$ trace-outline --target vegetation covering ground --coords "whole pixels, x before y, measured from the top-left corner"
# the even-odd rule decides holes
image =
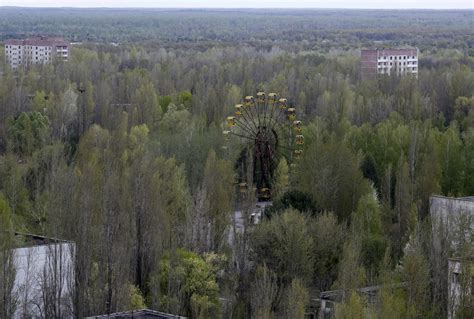
[[[447,299],[447,259],[438,260],[431,244],[429,197],[433,194],[452,196],[474,195],[474,33],[472,11],[314,10],[178,10],[38,9],[1,8],[0,13],[0,40],[44,34],[66,37],[73,42],[69,61],[11,71],[0,51],[0,251],[13,246],[10,229],[71,240],[76,243],[73,308],[68,310],[76,317],[146,307],[196,318],[301,318],[319,291],[344,288],[344,298],[333,316],[340,318],[445,318],[449,307]],[[281,158],[276,172],[274,204],[260,224],[251,226],[245,218],[243,232],[235,233],[234,209],[240,209],[247,218],[255,203],[254,193],[240,194],[233,183],[238,149],[223,150],[222,122],[244,95],[254,95],[258,89],[288,97],[304,123],[305,154],[294,168]],[[358,50],[363,47],[406,47],[420,47],[418,78],[385,76],[363,81],[360,75]],[[0,317],[8,319],[14,308],[8,285],[13,270],[6,254],[1,254],[0,291]],[[473,255],[473,233],[464,232],[455,246],[445,237],[442,256]],[[382,285],[377,305],[368,305],[353,289],[369,285]],[[57,319],[61,303],[52,296],[43,316]],[[472,319],[468,303],[457,315]],[[406,282],[406,289],[392,290],[390,284]]]

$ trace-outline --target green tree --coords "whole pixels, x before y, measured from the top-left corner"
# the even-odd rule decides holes
[[[0,316],[6,318],[11,318],[15,312],[19,300],[17,291],[14,291],[14,286],[16,274],[16,267],[12,250],[14,242],[14,226],[11,211],[5,196],[0,191]]]
[[[292,280],[291,284],[288,288],[285,302],[286,302],[284,313],[284,318],[293,319],[304,319],[306,310],[309,300],[309,294],[307,290],[300,279],[297,278]]]
[[[345,144],[334,140],[327,143],[312,142],[305,153],[313,155],[303,157],[298,167],[297,177],[299,181],[298,189],[311,195],[322,208],[323,210],[332,211],[337,214],[339,221],[349,221],[351,212],[355,210],[358,201],[361,196],[369,192],[370,188],[369,184],[362,174],[360,170],[361,157],[350,150]]]
[[[349,299],[351,291],[364,286],[366,282],[366,273],[364,267],[362,266],[360,252],[361,250],[360,243],[357,238],[349,238],[344,245],[342,254],[342,258],[339,264],[339,268],[337,280],[334,285],[334,287],[343,291],[343,300]]]
[[[255,273],[254,279],[250,286],[250,302],[252,315],[251,317],[255,319],[270,319],[274,316],[272,309],[273,303],[277,295],[278,288],[276,275],[264,265],[258,267]]]
[[[430,316],[430,306],[429,302],[430,292],[430,272],[428,262],[424,254],[421,246],[419,228],[418,228],[411,237],[404,250],[404,254],[400,262],[399,270],[401,281],[407,283],[406,292],[407,318],[425,318]]]
[[[289,167],[287,162],[285,158],[283,157],[282,157],[279,162],[277,168],[275,172],[275,180],[273,188],[273,195],[275,198],[280,196],[284,194],[288,189],[289,185]]]
[[[195,318],[219,318],[220,311],[219,296],[219,290],[216,279],[216,274],[218,270],[215,266],[204,258],[194,253],[181,249],[179,249],[174,252],[169,252],[164,255],[159,265],[159,271],[154,280],[159,287],[159,292],[160,308],[165,311],[188,316]]]
[[[8,125],[8,144],[10,150],[22,156],[30,156],[35,151],[39,149],[48,143],[50,138],[50,132],[49,119],[45,116],[38,112],[31,112],[27,113],[23,112],[15,119],[10,119]]]
[[[260,263],[264,263],[277,274],[278,278],[285,284],[290,284],[293,279],[298,278],[304,280],[308,280],[312,274],[312,265],[313,258],[312,253],[313,245],[313,241],[308,227],[309,219],[294,209],[289,209],[269,220],[258,225],[254,232],[252,241],[255,255]]]
[[[335,309],[335,316],[334,314],[335,319],[362,319],[371,318],[368,314],[368,310],[365,305],[365,300],[355,292],[353,291],[347,300],[342,303],[337,305]]]
[[[199,250],[208,250],[219,251],[225,242],[225,232],[230,223],[230,219],[233,208],[232,206],[234,189],[233,182],[233,170],[229,162],[218,158],[215,152],[211,150],[206,161],[202,183],[195,206],[194,235],[198,242]]]
[[[297,190],[292,190],[286,192],[279,197],[273,201],[272,205],[265,207],[265,216],[270,217],[277,213],[281,212],[289,208],[295,209],[303,213],[313,216],[321,210],[318,206],[313,200],[310,195]]]
[[[136,90],[132,98],[133,104],[137,111],[137,118],[133,120],[135,125],[140,124],[146,124],[152,130],[157,129],[159,121],[162,116],[162,109],[159,104],[159,100],[152,82],[145,82]]]
[[[132,310],[136,310],[145,309],[146,307],[145,301],[143,296],[142,296],[140,291],[136,286],[132,285],[131,284],[129,290],[130,300],[129,305],[130,303],[130,305],[128,309]]]
[[[377,276],[379,265],[383,258],[386,249],[386,245],[383,234],[381,216],[381,210],[374,190],[374,194],[366,194],[360,198],[357,209],[353,216],[352,227],[356,236],[361,239],[361,261],[368,273],[369,281],[372,281]]]
[[[346,230],[343,224],[338,224],[335,214],[331,213],[324,213],[317,216],[315,221],[311,226],[311,233],[314,243],[313,257],[314,255],[314,281],[317,287],[322,291],[329,290],[337,277],[338,270],[338,266],[342,253]]]

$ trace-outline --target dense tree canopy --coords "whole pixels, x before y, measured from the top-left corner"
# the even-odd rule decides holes
[[[0,318],[13,314],[12,276],[16,270],[8,253],[14,229],[75,241],[74,283],[77,290],[69,313],[76,318],[145,306],[194,318],[302,318],[313,296],[326,289],[344,289],[343,300],[335,312],[335,318],[364,318],[371,315],[383,318],[445,318],[448,310],[445,272],[447,265],[435,261],[436,254],[472,255],[472,236],[461,239],[463,250],[445,245],[442,252],[433,252],[430,242],[429,198],[433,193],[449,196],[474,196],[474,40],[471,11],[347,11],[249,10],[245,11],[37,9],[4,8],[0,12],[0,40],[42,34],[63,36],[74,42],[68,61],[11,70],[0,49],[0,266]],[[223,122],[245,95],[254,95],[259,89],[284,95],[302,120],[305,140],[301,161],[277,157],[273,205],[259,224],[250,223],[256,198],[251,189],[238,191],[236,164],[242,149],[224,147]],[[420,49],[418,78],[390,76],[361,80],[358,50],[362,47],[392,47],[414,45]],[[366,285],[381,285],[378,304],[373,307],[353,289]],[[392,289],[393,283],[408,283],[404,289]]]

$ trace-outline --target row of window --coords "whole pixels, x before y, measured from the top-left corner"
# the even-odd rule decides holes
[[[17,49],[17,46],[7,45],[4,47],[12,49]],[[30,49],[34,49],[32,48],[38,49],[38,46],[25,46],[23,47]],[[52,48],[49,46],[40,46],[40,48],[43,47],[45,47],[50,50]],[[21,49],[22,46],[20,45],[19,44],[18,49]]]
[[[416,67],[415,69],[414,67],[411,71],[411,69],[407,69],[403,71],[399,71],[396,73],[417,73]],[[392,71],[391,73],[390,69],[383,69],[378,72],[380,74],[386,74],[395,73]]]
[[[417,67],[405,67],[407,68],[399,69],[397,70],[399,71],[417,71]],[[384,68],[379,68],[378,71],[381,72],[392,70],[390,67],[382,67]]]
[[[412,58],[410,59],[416,59],[416,56],[381,56],[383,57],[379,57],[379,59],[386,60],[389,58],[391,60],[397,60],[398,57],[398,60],[402,60],[402,59],[404,60]]]
[[[378,66],[385,66],[389,65],[391,66],[394,65],[392,64],[397,65],[397,62],[378,62]],[[417,65],[417,61],[409,61],[407,62],[403,62],[403,65]],[[402,62],[398,62],[398,65],[401,66],[402,64]]]

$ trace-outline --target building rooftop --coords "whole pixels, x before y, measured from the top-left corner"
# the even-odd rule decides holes
[[[416,55],[418,51],[418,49],[416,48],[374,48],[372,49],[362,49],[361,52],[379,52],[379,54],[383,56],[386,55],[399,55],[401,54]]]
[[[474,196],[458,197],[450,197],[439,195],[432,195],[429,197],[435,198],[439,198],[454,201],[463,201],[474,202]]]
[[[51,46],[55,45],[64,46],[68,46],[69,44],[64,38],[60,37],[56,37],[38,36],[40,37],[35,37],[24,39],[9,39],[4,41],[5,46],[6,45],[31,45],[44,46],[46,45]]]
[[[152,310],[147,309],[140,310],[121,312],[87,317],[84,319],[103,319],[107,318],[124,319],[182,319],[186,319],[186,317],[182,317],[177,315],[169,314]]]
[[[38,246],[61,243],[70,243],[70,241],[65,240],[61,239],[32,234],[18,232],[14,232],[14,245],[16,248],[20,248]]]

